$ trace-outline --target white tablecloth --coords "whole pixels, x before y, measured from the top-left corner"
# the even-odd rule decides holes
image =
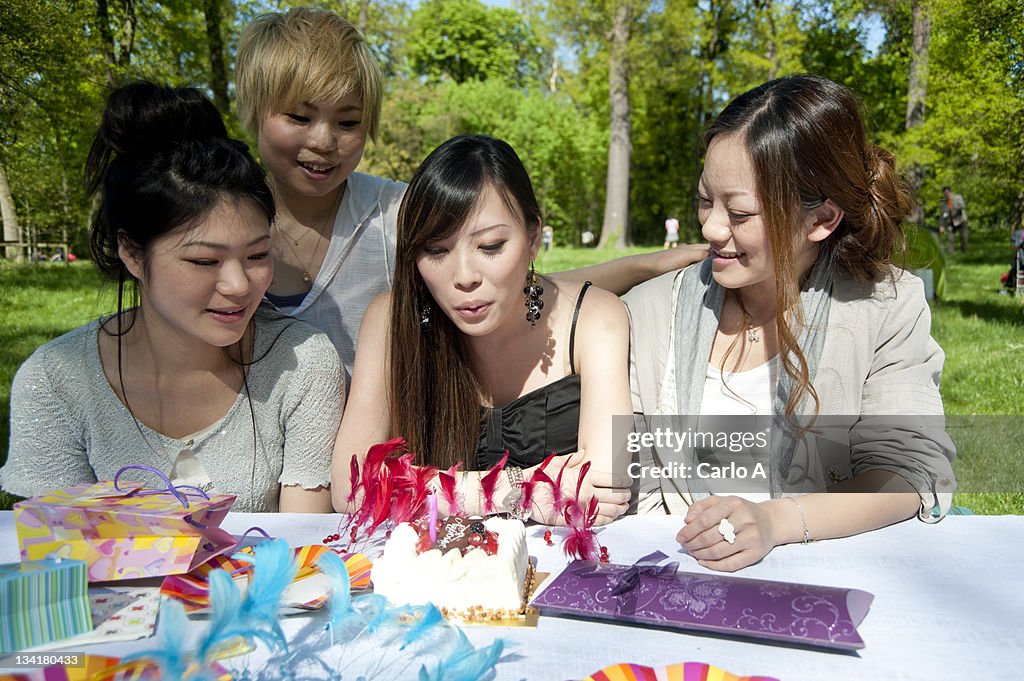
[[[1024,516],[953,516],[932,527],[915,520],[851,538],[776,548],[759,564],[737,573],[741,576],[864,589],[876,597],[859,630],[867,646],[857,653],[842,653],[619,624],[541,616],[537,629],[473,627],[465,631],[473,643],[486,645],[500,635],[513,649],[497,667],[497,680],[578,680],[610,664],[627,661],[656,666],[686,661],[706,662],[738,675],[767,675],[790,681],[897,679],[936,681],[940,679],[1024,679],[1024,604],[1020,575],[1024,565]],[[680,560],[681,571],[705,572],[673,541],[680,519],[660,517],[628,517],[600,530],[600,541],[609,548],[612,563],[631,563],[657,548]],[[339,516],[230,514],[223,527],[237,534],[255,524],[295,545],[320,543],[326,534],[337,530]],[[557,544],[550,548],[543,540],[544,526],[528,527],[530,554],[537,558],[539,572],[558,572],[567,562]],[[19,560],[12,512],[0,512],[0,563]],[[152,647],[152,641],[98,645],[86,652],[117,655]]]

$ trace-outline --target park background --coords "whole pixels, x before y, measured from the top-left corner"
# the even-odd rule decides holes
[[[920,207],[907,226],[912,268],[929,268],[940,297],[933,302],[933,334],[947,354],[941,390],[958,450],[959,504],[983,513],[1024,513],[1024,418],[1024,302],[997,293],[1012,256],[1009,237],[1024,215],[1024,0],[593,0],[528,0],[487,4],[477,0],[282,2],[243,0],[0,0],[0,201],[6,245],[0,267],[0,462],[7,456],[10,383],[18,366],[39,345],[115,307],[114,295],[88,263],[25,263],[60,246],[88,258],[88,222],[94,204],[83,188],[82,168],[110,86],[138,77],[201,88],[214,99],[235,135],[244,138],[233,107],[233,62],[240,28],[261,12],[303,4],[332,8],[361,27],[382,64],[387,84],[379,139],[369,145],[359,170],[407,181],[420,160],[439,143],[459,133],[487,133],[507,140],[517,149],[531,175],[546,219],[555,229],[555,249],[541,255],[540,270],[554,271],[598,262],[661,244],[665,217],[679,217],[684,241],[700,240],[694,202],[702,161],[701,132],[730,98],[769,78],[800,72],[816,73],[848,85],[862,98],[873,141],[895,152]],[[968,254],[942,254],[934,237],[943,185],[965,196],[973,242]],[[577,247],[586,229],[598,235],[597,248]],[[0,493],[0,509],[13,501]]]

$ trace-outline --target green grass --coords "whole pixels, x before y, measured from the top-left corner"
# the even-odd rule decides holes
[[[3,302],[3,321],[0,325],[0,449],[0,460],[6,460],[9,437],[9,403],[11,383],[19,366],[38,346],[116,307],[114,288],[105,284],[91,263],[76,262],[69,265],[59,263],[13,266],[0,259],[0,298]],[[9,509],[14,498],[0,490],[0,509]]]
[[[960,487],[954,502],[982,514],[1024,513],[1024,475],[1018,461],[1024,446],[1024,342],[1024,301],[999,295],[999,276],[1008,269],[1011,253],[1006,233],[974,233],[970,254],[946,256],[945,297],[933,305],[933,334],[947,354],[941,389],[949,418],[949,430],[959,450],[954,466]],[[104,283],[89,263],[13,266],[0,262],[0,300],[4,301],[4,319],[0,327],[0,460],[5,459],[9,434],[9,387],[17,368],[37,346],[114,308],[114,288]],[[538,270],[552,272],[592,265],[623,254],[617,251],[558,247],[538,257]],[[9,508],[13,498],[0,493],[0,509]],[[652,248],[633,248],[628,253],[647,252]]]
[[[1024,300],[1000,295],[1000,276],[1009,269],[1012,253],[1007,234],[1003,231],[973,234],[968,254],[947,256],[947,288],[943,300],[933,306],[933,335],[947,354],[941,386],[946,411],[950,416],[949,432],[959,448],[955,467],[959,489],[967,491],[956,494],[955,503],[985,514],[1024,513],[1024,476],[1019,459],[1024,450],[1024,366]]]

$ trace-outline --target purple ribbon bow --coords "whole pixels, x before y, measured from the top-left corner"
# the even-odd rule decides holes
[[[618,596],[633,590],[638,586],[642,574],[658,579],[674,579],[678,570],[679,562],[675,561],[659,564],[669,557],[661,551],[655,551],[639,559],[631,566],[620,572],[612,574],[606,569],[602,569],[600,565],[587,565],[575,573],[581,578],[599,577],[608,577],[611,588],[610,595]]]

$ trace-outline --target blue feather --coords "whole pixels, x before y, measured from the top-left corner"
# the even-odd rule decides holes
[[[328,626],[331,633],[331,639],[333,643],[341,643],[348,642],[364,630],[368,617],[356,609],[350,592],[351,584],[349,575],[343,560],[332,551],[324,554],[319,558],[317,564],[326,575],[332,580],[332,594],[329,602],[330,614]]]
[[[241,603],[242,599],[240,590],[230,575],[223,569],[212,570],[209,576],[210,605],[212,610],[207,631],[200,641],[197,655],[199,659],[207,662],[214,649],[238,636],[250,637],[253,633],[247,631],[240,619]]]
[[[386,599],[378,594],[371,593],[358,597],[355,601],[359,604],[361,613],[367,623],[366,630],[369,633],[373,633],[381,626],[392,611],[389,607]]]
[[[347,568],[339,555],[333,551],[327,551],[316,562],[322,572],[330,578],[332,586],[332,591],[329,602],[332,624],[338,619],[352,611],[351,598],[351,583]]]
[[[232,558],[253,564],[252,579],[240,608],[240,618],[252,627],[258,637],[272,647],[287,648],[287,642],[278,620],[278,611],[284,590],[294,579],[297,569],[292,550],[284,540],[277,539],[263,542],[253,549],[253,554],[239,553]]]
[[[413,615],[417,620],[409,629],[405,635],[403,643],[400,649],[404,649],[429,633],[436,627],[445,624],[446,622],[441,612],[435,605],[429,603],[424,606],[419,606],[413,609]]]
[[[453,651],[431,672],[427,670],[426,666],[421,667],[419,677],[420,681],[478,681],[490,674],[499,660],[504,647],[504,640],[498,639],[489,646],[479,649],[475,649],[462,632],[456,628],[457,638]]]
[[[161,647],[124,656],[121,662],[127,662],[138,659],[145,659],[153,661],[159,666],[161,679],[182,679],[188,666],[187,655],[188,648],[186,644],[187,639],[186,630],[187,618],[182,604],[178,601],[166,600],[160,604],[159,615],[159,629],[161,633]]]

